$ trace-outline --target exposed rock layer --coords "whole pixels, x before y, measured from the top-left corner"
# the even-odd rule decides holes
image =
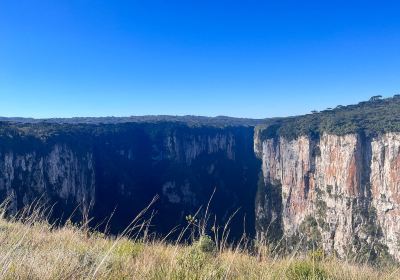
[[[255,139],[255,152],[262,161],[262,170],[264,183],[259,189],[258,196],[262,197],[256,206],[256,214],[258,235],[262,237],[268,235],[266,224],[278,223],[284,236],[289,237],[304,233],[304,223],[312,221],[308,226],[314,224],[318,232],[317,237],[325,250],[329,252],[334,252],[343,257],[364,252],[378,254],[388,253],[399,260],[400,228],[400,191],[400,133],[388,133],[368,139],[363,134],[349,134],[342,136],[324,134],[313,139],[304,135],[290,141],[282,137],[261,139],[260,132],[256,130]],[[279,201],[274,204],[279,210],[280,220],[272,220],[269,212],[276,211],[268,202],[267,189],[279,189]]]

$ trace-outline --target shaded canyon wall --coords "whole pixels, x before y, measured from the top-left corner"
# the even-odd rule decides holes
[[[172,123],[136,124],[63,126],[55,132],[48,129],[44,132],[22,133],[11,125],[7,133],[3,133],[0,138],[0,198],[10,197],[12,212],[22,208],[39,198],[53,206],[53,216],[67,218],[73,211],[77,221],[86,214],[94,218],[93,223],[101,223],[113,214],[110,225],[113,232],[121,231],[157,194],[160,198],[151,209],[156,214],[152,223],[155,230],[161,233],[167,232],[175,226],[185,224],[185,216],[196,212],[201,205],[206,205],[214,189],[217,189],[211,206],[211,212],[216,215],[219,222],[224,223],[233,212],[240,208],[233,222],[232,233],[240,236],[245,226],[247,233],[254,233],[254,200],[257,176],[260,164],[253,151],[253,127],[190,127],[183,124]]]

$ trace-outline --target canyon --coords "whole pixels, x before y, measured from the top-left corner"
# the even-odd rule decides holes
[[[152,222],[154,231],[165,234],[177,226],[186,224],[185,217],[194,214],[200,209],[201,214],[213,194],[213,202],[210,206],[210,211],[218,223],[226,221],[234,212],[238,211],[231,225],[233,232],[245,231],[250,234],[254,234],[254,200],[260,163],[253,153],[253,126],[239,126],[219,127],[211,125],[195,126],[180,122],[133,122],[108,124],[26,123],[5,122],[1,125],[0,150],[0,195],[2,199],[10,198],[10,211],[14,212],[38,200],[52,207],[53,217],[64,220],[70,218],[77,222],[86,217],[91,217],[93,225],[105,226],[105,222],[112,216],[107,225],[113,233],[121,232],[156,196],[157,200],[151,209],[150,217],[154,214]]]
[[[399,125],[400,101],[396,98],[359,104],[293,118],[254,120],[223,118],[182,117],[131,119],[108,119],[42,120],[2,119],[0,123],[0,195],[2,199],[10,198],[10,212],[15,212],[39,199],[52,205],[52,214],[56,219],[64,220],[72,216],[78,221],[87,216],[93,217],[92,223],[102,225],[112,215],[109,226],[112,232],[120,232],[155,197],[153,225],[156,232],[166,233],[175,227],[186,223],[185,217],[203,210],[214,192],[209,212],[222,224],[230,220],[230,216],[237,211],[231,223],[231,238],[240,238],[243,232],[260,240],[283,244],[286,250],[295,249],[299,244],[307,249],[320,248],[327,253],[343,258],[355,258],[361,260],[387,259],[400,260],[400,134]]]

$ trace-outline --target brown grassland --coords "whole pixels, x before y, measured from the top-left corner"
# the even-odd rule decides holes
[[[302,255],[296,254],[280,257],[269,255],[267,246],[251,251],[245,246],[245,242],[229,246],[224,236],[219,237],[220,242],[215,243],[215,237],[203,236],[201,226],[196,233],[195,242],[173,242],[154,237],[147,232],[146,222],[139,217],[133,221],[131,227],[119,236],[106,235],[89,229],[84,225],[79,226],[69,223],[62,226],[52,225],[46,221],[41,208],[26,210],[18,216],[5,218],[3,205],[0,221],[0,279],[197,279],[361,279],[399,279],[400,272],[396,266],[375,268],[367,265],[355,264],[330,257],[322,257],[317,254]],[[192,226],[197,220],[188,222],[188,228]]]

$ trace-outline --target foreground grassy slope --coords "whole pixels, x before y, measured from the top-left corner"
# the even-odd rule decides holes
[[[378,268],[357,265],[351,265],[343,261],[314,255],[307,257],[290,256],[283,258],[273,258],[261,252],[250,254],[245,250],[237,248],[225,247],[220,250],[213,250],[214,245],[203,241],[188,245],[180,245],[168,243],[142,234],[142,238],[135,238],[132,234],[130,239],[122,236],[118,237],[107,237],[102,234],[69,224],[62,227],[55,227],[42,220],[39,216],[35,214],[16,219],[0,219],[0,279],[398,279],[398,271],[396,267]]]

